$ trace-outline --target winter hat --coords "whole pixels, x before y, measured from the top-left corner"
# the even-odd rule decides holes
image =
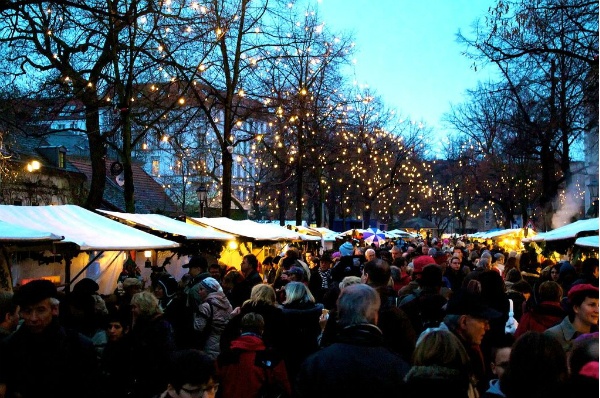
[[[210,293],[221,291],[222,291],[222,287],[221,286],[217,280],[211,277],[206,277],[208,278],[203,279],[200,283],[201,286]]]
[[[578,300],[582,300],[582,297],[594,297],[598,298],[599,294],[599,289],[591,284],[577,284],[570,288],[568,292],[568,301],[571,303],[579,301]]]
[[[88,278],[83,278],[75,284],[73,288],[72,293],[76,294],[87,295],[94,295],[99,289],[99,284],[92,279]]]
[[[596,381],[599,377],[599,362],[597,361],[590,361],[583,366],[579,372],[579,375],[587,377],[596,379]]]
[[[354,247],[351,242],[346,242],[340,246],[339,250],[342,256],[352,256],[354,252]]]
[[[22,307],[36,304],[45,299],[50,298],[57,298],[58,294],[56,286],[50,281],[42,279],[34,280],[20,287],[18,291],[15,294],[13,299],[15,303]]]
[[[170,298],[175,295],[178,287],[178,284],[175,278],[171,275],[167,274],[163,274],[158,278],[157,282],[162,288],[164,292],[166,297]]]
[[[142,287],[142,281],[136,278],[126,278],[123,282],[123,288],[127,288],[135,286]]]
[[[207,271],[208,268],[208,263],[206,259],[202,256],[198,255],[193,255],[195,256],[192,256],[187,264],[182,265],[182,268],[192,268],[197,267]]]
[[[305,274],[305,272],[303,268],[299,266],[291,266],[289,270],[283,271],[287,274],[291,276],[291,275],[295,275],[296,276],[296,280],[301,282],[305,280],[306,279]]]
[[[415,275],[417,275],[421,273],[425,267],[426,266],[432,264],[436,264],[436,262],[434,258],[428,255],[420,255],[422,256],[415,257],[413,260],[413,266]]]

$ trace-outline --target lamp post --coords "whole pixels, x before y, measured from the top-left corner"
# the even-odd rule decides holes
[[[200,217],[204,217],[204,209],[206,205],[207,199],[207,189],[206,184],[202,183],[201,183],[197,189],[196,192],[199,202],[199,211]]]
[[[589,193],[590,197],[590,209],[587,213],[593,215],[594,218],[598,217],[599,209],[598,210],[599,200],[599,186],[597,180],[592,180],[588,186]]]
[[[145,268],[152,268],[151,258],[152,254],[153,253],[149,250],[145,250],[147,251],[144,251],[144,255],[146,260],[145,261]]]
[[[527,215],[527,219],[525,223],[524,224],[524,237],[528,237],[529,222],[533,214],[533,208],[529,205],[526,210]]]

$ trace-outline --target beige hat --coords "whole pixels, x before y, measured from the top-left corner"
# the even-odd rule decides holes
[[[123,282],[123,287],[124,289],[135,286],[142,287],[142,281],[136,278],[126,278]]]

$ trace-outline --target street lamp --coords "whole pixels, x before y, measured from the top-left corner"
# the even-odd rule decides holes
[[[196,192],[199,202],[199,213],[201,218],[204,217],[204,209],[207,203],[207,189],[206,184],[202,183],[201,183],[197,189]]]
[[[589,193],[590,197],[590,201],[591,205],[590,210],[588,210],[588,214],[591,213],[594,217],[598,217],[598,213],[599,189],[598,181],[592,180],[588,186]]]
[[[527,219],[524,226],[524,237],[528,237],[529,222],[533,214],[533,208],[529,205],[526,210],[527,215]]]
[[[144,255],[146,260],[145,261],[145,268],[152,268],[151,258],[152,254],[153,253],[149,250],[145,250],[147,251],[144,251]]]

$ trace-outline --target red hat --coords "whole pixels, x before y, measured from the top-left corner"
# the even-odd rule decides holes
[[[426,266],[432,264],[436,264],[436,262],[434,258],[428,255],[422,255],[413,259],[413,273],[416,274],[420,274]]]
[[[599,291],[598,287],[596,287],[590,284],[581,284],[577,284],[571,287],[569,291],[567,296],[570,303],[572,303],[577,297],[586,296],[594,297],[599,298]]]

